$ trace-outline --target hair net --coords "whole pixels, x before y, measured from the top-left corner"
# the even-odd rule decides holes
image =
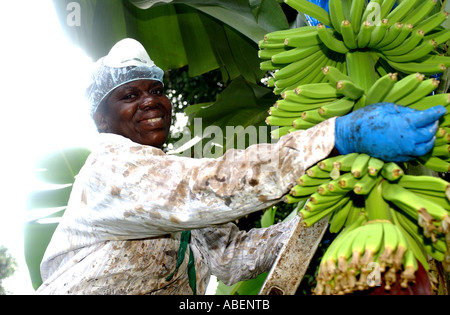
[[[102,100],[111,92],[118,87],[127,83],[138,80],[155,80],[163,82],[164,71],[156,66],[147,53],[142,45],[138,41],[131,39],[124,39],[117,43],[111,50],[108,55],[100,59],[95,63],[93,72],[86,93],[86,95],[90,108],[91,117],[94,114]]]

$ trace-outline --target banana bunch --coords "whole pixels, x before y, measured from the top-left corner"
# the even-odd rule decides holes
[[[289,196],[285,201],[289,203],[299,202],[300,200],[309,199],[300,211],[305,225],[309,227],[330,214],[330,231],[337,234],[342,228],[353,222],[354,218],[358,213],[366,211],[365,207],[366,197],[381,180],[396,181],[404,174],[403,169],[395,163],[391,162],[386,163],[381,160],[365,154],[352,153],[350,154],[337,156],[326,159],[308,169],[305,174],[298,179],[295,186],[289,192]]]
[[[364,90],[354,83],[352,79],[343,73],[338,68],[331,66],[326,66],[321,69],[321,72],[328,82],[302,84],[291,90],[282,92],[281,97],[269,110],[269,115],[266,119],[266,124],[281,127],[272,132],[272,137],[278,138],[287,133],[300,129],[307,129],[315,125],[332,117],[342,116],[352,111],[355,106],[364,94]]]
[[[406,288],[410,282],[414,282],[415,274],[418,269],[418,263],[411,245],[404,233],[399,227],[388,220],[376,220],[368,221],[362,214],[354,223],[346,228],[333,242],[325,253],[321,261],[317,278],[317,285],[314,290],[314,294],[318,295],[343,294],[350,294],[356,291],[362,291],[383,283],[385,289],[390,290],[392,284],[400,280],[401,287]],[[377,275],[370,276],[372,272],[379,273],[380,284],[376,282]]]
[[[371,286],[368,277],[376,262],[382,272],[385,289],[389,289],[394,282],[400,281],[402,288],[414,281],[419,262],[428,271],[427,254],[439,261],[450,262],[450,183],[437,177],[407,175],[400,166],[392,162],[387,163],[364,154],[353,153],[347,155],[328,158],[309,168],[286,197],[285,202],[292,203],[307,200],[300,212],[304,226],[310,226],[327,216],[330,223],[330,232],[339,233],[328,249],[321,261],[315,294],[346,294],[358,290],[365,290]]]
[[[293,29],[276,31],[268,34],[259,42],[261,63],[261,69],[271,71],[273,76],[268,82],[274,89],[274,94],[280,94],[284,91],[290,91],[303,84],[324,82],[324,75],[319,70],[326,66],[336,67],[345,74],[349,74],[366,91],[378,77],[380,73],[384,74],[396,72],[407,74],[418,72],[428,75],[442,73],[450,64],[450,57],[440,55],[436,48],[450,39],[450,30],[443,29],[440,25],[447,19],[448,13],[441,9],[436,12],[437,0],[404,0],[393,10],[396,1],[373,0],[366,4],[367,0],[356,0],[351,2],[351,6],[346,7],[338,0],[329,0],[330,13],[307,0],[285,0],[286,4],[302,13],[310,15],[323,23],[316,26],[305,26]]]

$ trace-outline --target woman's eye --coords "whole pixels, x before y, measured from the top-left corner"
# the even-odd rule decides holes
[[[128,94],[124,96],[123,99],[124,100],[131,100],[137,97],[136,96],[135,94]]]
[[[162,95],[163,93],[163,89],[155,89],[150,91],[152,92],[150,93],[157,95]]]

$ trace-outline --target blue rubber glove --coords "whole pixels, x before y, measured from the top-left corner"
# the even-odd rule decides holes
[[[321,7],[327,11],[328,13],[329,11],[329,0],[308,0],[308,1]],[[305,15],[306,18],[310,26],[316,26],[321,22],[314,18],[308,15]]]
[[[359,153],[365,153],[385,161],[400,162],[404,162],[412,160],[416,157],[425,155],[433,148],[435,140],[435,135],[437,131],[439,118],[445,114],[446,110],[444,106],[436,106],[424,111],[420,111],[391,103],[380,103],[366,106],[347,115],[336,118],[336,127],[335,146],[340,154]]]

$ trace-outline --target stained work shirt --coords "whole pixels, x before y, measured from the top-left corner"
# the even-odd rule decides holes
[[[297,131],[283,137],[275,144],[256,144],[244,150],[229,150],[219,159],[195,159],[167,155],[157,148],[137,144],[122,136],[111,134],[100,134],[98,147],[93,150],[75,181],[67,209],[47,249],[41,265],[41,275],[44,282],[37,294],[192,294],[187,273],[188,251],[182,265],[169,281],[165,278],[174,271],[182,230],[191,230],[191,246],[195,259],[197,294],[204,294],[211,274],[227,284],[249,279],[269,270],[299,217],[265,228],[240,231],[232,221],[251,213],[268,207],[280,201],[306,169],[329,155],[334,146],[335,119],[331,119],[305,131]]]

